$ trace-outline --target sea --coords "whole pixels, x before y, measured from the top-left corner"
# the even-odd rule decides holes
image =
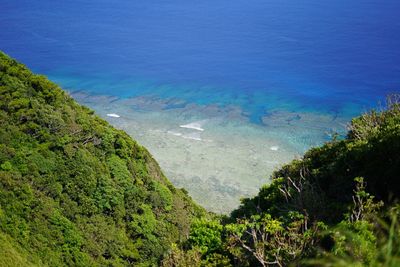
[[[241,198],[254,196],[260,187],[270,182],[272,173],[281,166],[301,156],[307,150],[335,138],[344,138],[347,126],[351,118],[373,108],[382,109],[387,95],[400,92],[400,0],[394,0],[136,0],[74,0],[64,1],[0,0],[0,50],[22,62],[35,72],[45,75],[65,89],[79,102],[90,107],[116,127],[124,130],[150,150],[169,179],[178,187],[184,187],[195,200],[210,210],[219,213],[228,213],[239,205]]]

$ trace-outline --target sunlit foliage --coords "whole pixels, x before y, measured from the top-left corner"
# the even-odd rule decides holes
[[[43,265],[52,266],[156,266],[172,244],[187,239],[191,218],[205,213],[202,209],[196,206],[184,192],[176,188],[165,178],[157,164],[146,149],[136,143],[125,132],[115,129],[88,109],[79,105],[55,84],[41,76],[32,74],[28,69],[0,52],[0,240],[1,246],[0,265],[17,266]],[[4,259],[5,253],[9,254],[9,262]]]

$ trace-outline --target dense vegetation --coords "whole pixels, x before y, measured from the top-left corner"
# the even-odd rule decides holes
[[[27,68],[0,52],[0,266],[140,266],[156,266],[173,243],[181,242],[187,238],[192,217],[198,217],[205,212],[195,205],[183,190],[174,188],[163,175],[158,165],[147,151],[122,131],[115,129],[88,109],[79,105],[56,85],[42,76],[32,74]]]
[[[258,266],[400,266],[400,212],[398,204],[400,193],[400,105],[398,96],[390,97],[386,108],[380,111],[372,111],[354,119],[349,126],[349,132],[344,140],[333,140],[320,147],[311,149],[303,157],[284,166],[273,174],[272,183],[261,188],[258,196],[242,200],[242,205],[229,216],[213,216],[194,204],[184,190],[174,188],[164,176],[150,154],[123,132],[115,129],[88,109],[79,105],[57,86],[42,76],[35,75],[22,65],[0,52],[0,202],[0,266]]]
[[[322,146],[309,150],[301,159],[293,161],[274,173],[272,183],[261,188],[259,194],[253,198],[242,200],[241,206],[228,217],[209,219],[195,220],[192,226],[189,239],[180,246],[173,249],[163,262],[164,266],[368,266],[400,266],[400,233],[398,200],[400,195],[400,111],[399,96],[389,96],[386,109],[379,112],[372,111],[352,120],[347,137],[343,140],[334,140]]]

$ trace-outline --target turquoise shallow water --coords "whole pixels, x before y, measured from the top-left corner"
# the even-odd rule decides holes
[[[176,186],[186,188],[194,199],[210,210],[225,213],[238,206],[240,198],[256,194],[260,186],[269,182],[269,177],[275,169],[292,159],[300,156],[307,149],[331,138],[333,132],[345,130],[345,121],[336,116],[305,112],[290,112],[280,109],[274,110],[262,118],[262,124],[250,123],[239,106],[231,105],[222,107],[218,105],[183,104],[183,100],[146,96],[120,98],[113,96],[98,95],[82,92],[75,92],[71,95],[80,102],[91,107],[101,116],[117,127],[126,131],[142,144],[146,146],[157,160],[168,177]]]
[[[23,62],[36,72],[43,73],[77,96],[82,92],[91,96],[76,99],[93,108],[113,124],[126,130],[150,149],[175,184],[189,188],[199,201],[206,202],[221,193],[220,189],[231,182],[237,186],[226,193],[223,203],[230,203],[239,196],[253,194],[275,168],[311,147],[330,139],[334,132],[345,133],[345,123],[352,117],[376,105],[389,93],[400,92],[400,22],[399,18],[400,2],[396,0],[313,1],[309,0],[192,0],[140,0],[94,1],[84,0],[56,1],[0,0],[0,49]],[[183,132],[179,125],[191,123],[199,120],[209,120],[202,132]],[[213,165],[213,154],[231,153],[236,157],[223,159],[220,165]],[[120,121],[105,114],[119,111],[124,114],[125,119]],[[204,186],[196,189],[197,177],[204,178]],[[159,144],[160,138],[167,138],[173,145]],[[224,208],[222,203],[215,211],[230,210],[233,206]],[[240,167],[235,173],[226,170],[235,165]],[[202,143],[196,143],[187,136],[201,139]],[[258,167],[245,160],[253,157]],[[172,150],[178,157],[168,160]],[[206,144],[205,139],[212,140],[216,145]],[[239,147],[240,153],[236,155],[233,147]],[[206,185],[213,180],[214,188]],[[147,132],[149,137],[142,136],[141,132]],[[173,160],[180,162],[180,166],[174,165]],[[202,196],[207,190],[212,193]],[[255,178],[242,178],[247,175]],[[212,203],[206,205],[213,208]]]

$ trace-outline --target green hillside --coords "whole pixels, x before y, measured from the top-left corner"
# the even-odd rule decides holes
[[[273,173],[272,183],[261,188],[257,196],[242,200],[241,205],[229,216],[213,216],[194,203],[184,190],[175,188],[163,175],[158,165],[147,151],[122,131],[115,129],[88,109],[78,104],[56,85],[42,76],[32,74],[27,68],[0,52],[0,181],[0,266],[162,266],[167,267],[210,266],[400,266],[400,146],[400,96],[389,96],[386,107],[378,111],[372,111],[352,120],[347,137],[343,140],[335,139],[320,147],[311,149],[300,159],[295,160]]]
[[[293,161],[274,173],[272,183],[264,186],[255,198],[243,199],[241,206],[228,217],[211,220],[204,219],[193,222],[189,239],[179,248],[175,248],[164,261],[164,266],[349,266],[400,266],[400,211],[398,203],[400,195],[400,96],[395,95],[388,97],[387,106],[380,111],[372,111],[352,120],[346,140],[334,140],[322,146],[309,150],[301,159]]]
[[[33,74],[24,66],[0,52],[0,266],[141,266],[156,265],[172,244],[187,239],[191,218],[204,214],[204,210],[194,204],[184,191],[175,188],[163,175],[158,165],[146,149],[139,145],[124,132],[114,128],[94,114],[91,110],[78,104],[56,85],[42,76]]]

